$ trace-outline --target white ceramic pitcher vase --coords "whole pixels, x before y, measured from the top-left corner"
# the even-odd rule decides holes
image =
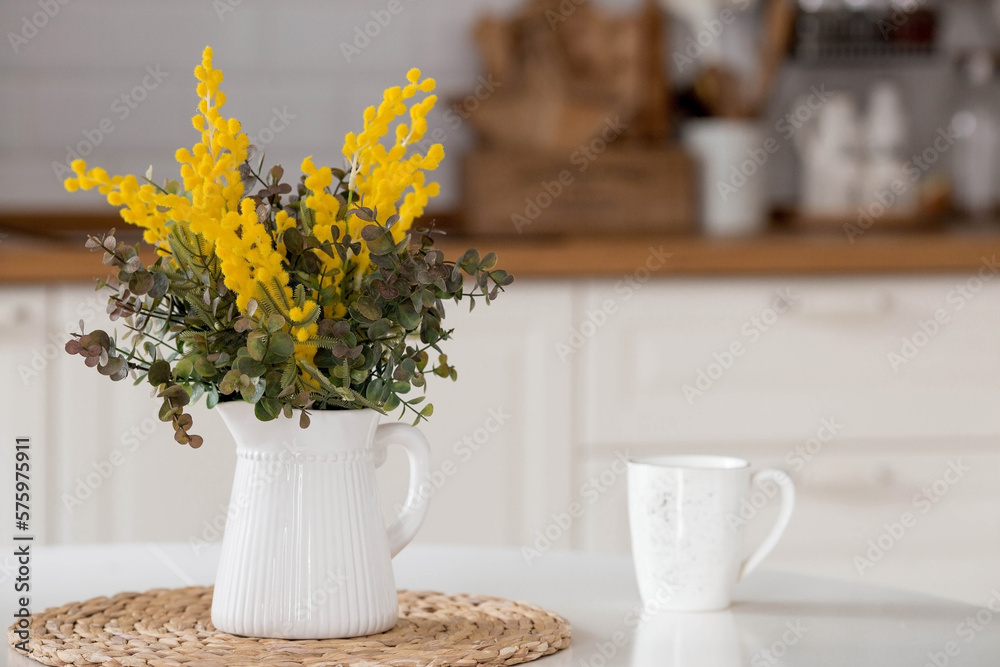
[[[237,443],[237,464],[212,605],[212,623],[221,631],[244,636],[296,639],[341,638],[379,633],[394,627],[398,616],[398,603],[391,560],[416,534],[428,505],[418,488],[429,477],[429,446],[420,431],[404,424],[378,424],[380,413],[368,409],[311,412],[312,425],[301,430],[297,419],[257,420],[250,404],[235,401],[217,406]],[[410,483],[405,505],[396,521],[386,529],[378,497],[375,470],[385,459],[387,445],[403,445],[410,459]]]

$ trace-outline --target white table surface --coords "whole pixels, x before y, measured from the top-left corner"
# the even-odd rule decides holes
[[[991,612],[987,595],[981,608],[895,590],[769,571],[754,573],[738,586],[734,607],[722,613],[642,615],[642,608],[628,557],[562,552],[547,553],[528,565],[517,550],[460,547],[410,546],[394,560],[398,587],[404,588],[487,594],[535,603],[565,616],[573,625],[572,647],[535,663],[542,667],[684,666],[701,667],[758,667],[775,665],[881,667],[961,666],[1000,667],[1000,592],[995,593]],[[35,548],[32,563],[32,611],[92,597],[148,588],[211,584],[219,549],[213,545],[197,553],[187,544],[130,544]],[[1,611],[8,620],[13,612],[13,577],[4,572]],[[37,665],[8,649],[5,662],[12,667]]]

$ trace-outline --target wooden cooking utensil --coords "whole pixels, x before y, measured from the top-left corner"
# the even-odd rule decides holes
[[[759,61],[760,67],[757,78],[748,96],[747,103],[747,116],[757,116],[762,113],[790,44],[795,22],[796,8],[792,0],[770,0],[765,13],[764,31]]]

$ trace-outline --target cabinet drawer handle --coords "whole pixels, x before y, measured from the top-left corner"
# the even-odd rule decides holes
[[[898,472],[889,465],[883,465],[850,478],[819,480],[812,482],[805,480],[800,484],[803,496],[817,496],[836,500],[853,505],[881,504],[887,501],[908,499],[920,491],[920,486],[900,478]]]
[[[25,303],[19,303],[0,308],[0,328],[16,328],[29,323],[32,319],[32,311]]]
[[[852,295],[845,297],[840,296],[824,295],[820,297],[804,297],[791,303],[790,312],[797,316],[824,319],[852,319],[881,317],[893,312],[895,304],[891,295],[886,292],[867,293],[860,297]]]

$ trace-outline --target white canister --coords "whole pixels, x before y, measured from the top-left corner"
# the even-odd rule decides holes
[[[756,234],[765,230],[769,219],[768,180],[767,176],[774,151],[769,151],[764,132],[760,122],[749,120],[714,119],[700,119],[687,122],[682,129],[682,143],[700,164],[700,202],[702,230],[709,236],[742,236]]]

